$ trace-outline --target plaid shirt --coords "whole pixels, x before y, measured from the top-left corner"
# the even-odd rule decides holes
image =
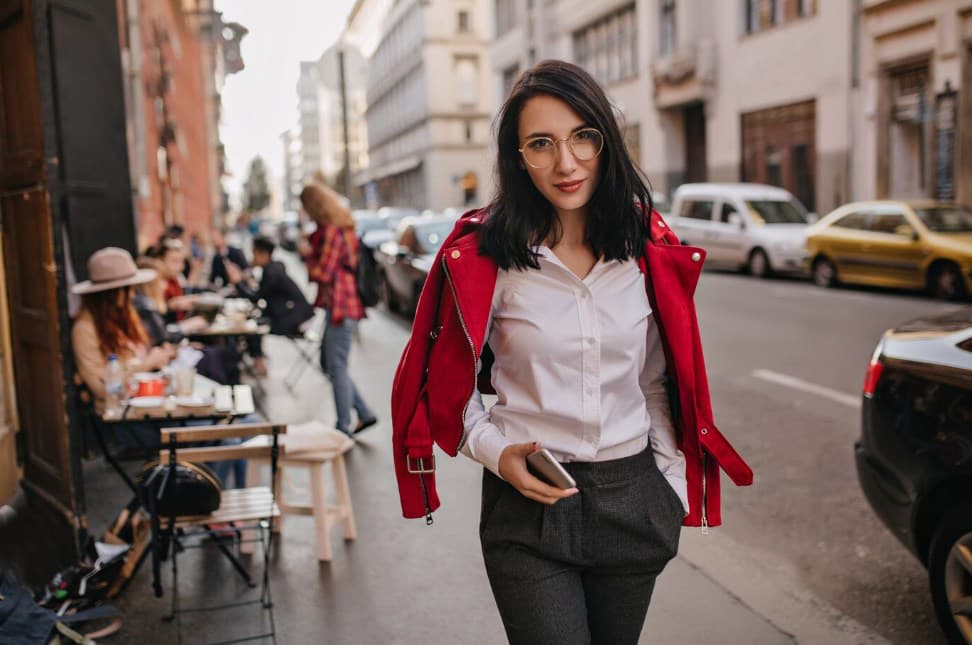
[[[345,319],[358,320],[367,316],[357,293],[356,276],[358,247],[359,243],[353,229],[342,229],[332,225],[323,226],[321,246],[318,252],[313,253],[315,261],[308,266],[309,278],[319,284],[323,298],[318,298],[329,311],[332,323],[339,324]]]

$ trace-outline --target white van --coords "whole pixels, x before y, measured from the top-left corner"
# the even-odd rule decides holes
[[[707,252],[706,265],[748,270],[753,276],[764,277],[777,272],[802,272],[806,270],[806,231],[809,221],[807,210],[792,194],[783,189],[766,185],[745,183],[695,183],[681,185],[675,193],[668,223],[684,244],[703,247]]]

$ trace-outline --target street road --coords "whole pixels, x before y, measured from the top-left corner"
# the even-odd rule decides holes
[[[852,445],[860,430],[860,391],[866,365],[883,330],[911,318],[956,308],[918,295],[884,291],[824,290],[798,280],[759,281],[745,276],[705,272],[696,295],[717,424],[754,468],[757,476],[753,488],[735,488],[723,477],[725,526],[707,538],[686,540],[682,551],[691,560],[710,538],[726,558],[771,571],[767,579],[783,588],[736,590],[743,599],[752,592],[754,607],[764,601],[763,616],[773,612],[774,595],[808,593],[897,643],[944,643],[934,621],[924,569],[888,532],[867,505],[857,481]],[[732,590],[734,582],[719,580]]]

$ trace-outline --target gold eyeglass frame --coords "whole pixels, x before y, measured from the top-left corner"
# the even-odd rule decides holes
[[[581,161],[589,161],[597,157],[603,151],[604,145],[604,135],[600,130],[590,127],[578,130],[563,138],[555,139],[551,137],[541,136],[533,137],[527,140],[518,150],[524,162],[532,168],[537,169],[545,169],[551,167],[553,164],[545,166],[537,166],[529,162],[524,151],[528,145],[535,141],[542,140],[546,140],[551,141],[554,151],[554,163],[556,163],[556,155],[559,149],[558,144],[565,141],[573,157]],[[575,136],[588,131],[596,132],[600,138],[600,146],[593,156],[587,159],[583,159],[575,153],[571,140]]]

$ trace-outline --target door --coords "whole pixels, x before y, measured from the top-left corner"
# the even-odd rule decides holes
[[[4,99],[0,106],[0,206],[4,254],[4,270],[7,290],[16,402],[23,438],[23,473],[25,485],[69,516],[73,515],[74,506],[63,385],[61,374],[61,349],[59,339],[56,267],[51,226],[50,198],[46,186],[44,135],[31,0],[0,3],[0,96]]]
[[[716,204],[716,216],[711,228],[711,232],[707,239],[708,259],[723,264],[731,265],[735,267],[743,265],[747,259],[748,244],[745,227],[748,225],[732,200],[726,199]]]
[[[705,198],[688,198],[682,200],[679,208],[678,217],[673,223],[676,233],[683,244],[698,246],[708,249],[708,237],[711,231],[713,215],[714,200]]]
[[[896,209],[876,209],[871,211],[868,223],[869,239],[864,248],[869,273],[873,281],[886,286],[913,287],[921,287],[925,284],[922,267],[926,252],[923,245],[915,238],[916,230],[906,219],[904,213]]]
[[[704,105],[700,103],[684,108],[684,130],[686,170],[684,179],[686,183],[707,181],[706,123]]]

